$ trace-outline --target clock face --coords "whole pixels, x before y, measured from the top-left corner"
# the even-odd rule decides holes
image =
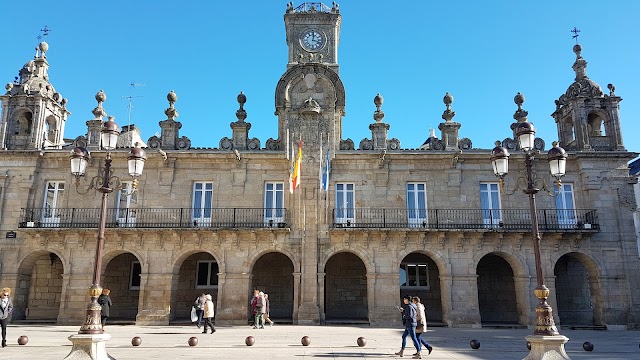
[[[325,42],[325,37],[323,33],[317,30],[307,30],[302,34],[301,39],[301,43],[304,49],[310,51],[318,51],[324,46]]]

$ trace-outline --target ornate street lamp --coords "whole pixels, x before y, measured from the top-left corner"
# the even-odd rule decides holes
[[[98,351],[107,356],[103,343],[111,337],[105,334],[101,324],[101,307],[96,300],[102,292],[100,284],[102,261],[102,256],[105,234],[107,206],[107,196],[115,189],[120,189],[120,179],[112,174],[111,165],[111,151],[115,150],[120,130],[119,126],[113,121],[113,116],[109,116],[107,121],[103,123],[101,130],[101,146],[106,152],[104,167],[98,170],[98,174],[90,180],[88,188],[83,192],[79,191],[80,178],[84,177],[90,156],[89,152],[84,147],[77,147],[72,150],[70,157],[71,174],[75,177],[76,192],[84,194],[92,190],[102,193],[100,216],[93,274],[93,281],[89,291],[91,299],[86,308],[85,322],[81,327],[77,335],[73,335],[70,339],[74,345],[69,357],[76,351],[82,351],[92,354]],[[142,173],[146,158],[144,150],[139,147],[139,142],[133,147],[128,158],[128,166],[129,174],[132,178],[132,191],[137,191],[138,179]],[[99,103],[94,113],[98,113],[100,119],[104,114],[101,104],[107,96],[101,91],[95,96]],[[90,348],[93,341],[94,348]],[[90,335],[104,335],[102,336],[92,336]]]
[[[527,175],[526,180],[526,188],[522,191],[529,196],[529,200],[531,220],[531,231],[535,261],[537,286],[533,292],[540,302],[536,307],[536,324],[533,338],[526,337],[532,343],[531,354],[525,359],[544,359],[544,354],[553,351],[557,351],[557,358],[569,359],[564,350],[564,344],[569,339],[560,335],[553,319],[551,306],[546,302],[551,292],[544,284],[541,262],[540,240],[535,195],[541,190],[535,186],[535,181],[532,169],[534,158],[539,153],[534,144],[536,129],[526,118],[527,112],[523,110],[521,106],[524,101],[524,96],[519,93],[514,100],[518,106],[518,110],[514,116],[519,121],[514,129],[520,149],[525,153],[525,163]],[[552,148],[547,155],[551,174],[556,180],[557,191],[561,191],[561,178],[565,173],[567,154],[555,141]],[[501,192],[503,188],[504,177],[508,174],[508,164],[509,152],[497,141],[496,146],[491,153],[491,160],[495,176],[499,177]]]

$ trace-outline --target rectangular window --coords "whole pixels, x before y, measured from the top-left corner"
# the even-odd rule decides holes
[[[426,183],[407,183],[407,199],[408,221],[409,227],[422,227],[426,226],[427,222],[426,197]]]
[[[137,193],[133,193],[132,182],[130,181],[123,181],[117,194],[117,206],[116,213],[117,221],[120,227],[131,227],[135,226],[136,211],[130,207],[137,202]]]
[[[61,181],[49,181],[46,186],[43,207],[42,222],[46,224],[53,224],[51,225],[59,224],[61,215],[59,210],[58,210],[63,203],[64,195],[65,183]]]
[[[409,288],[430,289],[429,278],[428,264],[424,263],[402,263],[400,267],[400,288]]]
[[[284,206],[284,183],[276,182],[278,183],[267,182],[265,184],[264,213],[264,223],[268,225],[276,226],[276,223],[283,222]]]
[[[132,290],[138,290],[140,289],[141,279],[141,265],[139,261],[133,261],[131,264],[130,276],[129,289]]]
[[[218,271],[219,273],[218,265],[216,261],[197,261],[197,271],[196,288],[217,288],[218,284]]]
[[[212,206],[213,184],[212,182],[194,182],[193,201],[193,213],[192,220],[195,226],[207,226],[211,224],[212,218]]]
[[[480,192],[481,208],[483,223],[485,227],[498,227],[502,219],[500,195],[498,183],[480,183]]]
[[[349,226],[355,222],[354,193],[354,183],[336,183],[336,197],[335,222]]]
[[[566,183],[561,185],[560,191],[558,191],[557,185],[553,187],[557,194],[556,199],[556,204],[558,223],[561,228],[571,228],[575,227],[576,223],[576,216],[574,199],[573,188],[573,184],[568,184]]]

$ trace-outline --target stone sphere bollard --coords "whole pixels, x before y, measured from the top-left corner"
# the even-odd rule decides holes
[[[358,346],[363,347],[366,345],[366,339],[363,337],[359,337],[357,340],[357,342]]]
[[[528,350],[531,350],[531,343],[527,341],[527,344],[526,345]]]
[[[308,336],[304,336],[301,338],[301,342],[303,346],[309,346],[311,341],[310,342],[310,338]]]
[[[480,347],[480,341],[476,339],[474,339],[470,341],[470,347],[473,349],[479,349]]]
[[[255,344],[255,338],[253,336],[249,336],[245,339],[245,343],[247,346],[251,346]]]
[[[586,351],[593,351],[594,347],[594,346],[590,341],[589,343],[588,341],[583,343],[583,349]]]
[[[140,346],[142,341],[140,337],[137,336],[132,338],[131,343],[134,346]]]
[[[23,335],[19,337],[17,341],[19,345],[26,345],[28,343],[29,339],[27,336]]]
[[[196,346],[198,343],[198,338],[196,337],[190,337],[188,340],[188,345],[191,346]]]

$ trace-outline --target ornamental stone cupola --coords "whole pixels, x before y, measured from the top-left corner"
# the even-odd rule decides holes
[[[334,3],[329,7],[319,2],[304,2],[295,8],[292,2],[287,5],[287,9],[284,17],[286,30],[286,39],[289,51],[287,68],[304,63],[323,63],[337,73],[339,72],[338,61],[338,51],[341,17],[338,4]]]
[[[292,3],[288,4],[284,18],[289,56],[286,70],[277,84],[275,94],[275,113],[278,118],[278,139],[269,139],[266,143],[266,150],[284,150],[288,154],[292,143],[302,140],[305,151],[304,156],[306,160],[321,161],[315,157],[320,148],[330,148],[333,155],[340,145],[342,126],[342,118],[345,114],[345,90],[338,73],[337,53],[341,19],[337,4],[333,3],[330,7],[318,2],[306,2],[296,7]]]
[[[43,41],[37,46],[34,60],[28,61],[19,72],[13,83],[8,83],[5,87],[6,93],[0,96],[2,107],[0,134],[0,148],[7,150],[52,149],[59,149],[65,144],[63,139],[66,120],[70,114],[66,107],[67,101],[57,92],[49,81],[48,70],[49,65],[46,56],[49,47],[47,43]]]
[[[172,90],[167,95],[167,99],[169,103],[169,107],[165,111],[167,119],[159,122],[159,126],[161,127],[161,133],[159,137],[155,135],[148,139],[147,143],[149,147],[153,149],[178,150],[188,150],[191,146],[191,140],[185,136],[179,138],[179,131],[183,125],[175,119],[180,115],[174,105],[177,102],[178,98],[177,94]]]
[[[608,84],[609,94],[604,94],[602,88],[594,81],[589,78],[586,73],[587,62],[581,55],[582,47],[579,43],[572,48],[577,58],[573,66],[576,75],[575,81],[559,99],[555,101],[557,110],[552,114],[557,125],[559,142],[561,146],[567,150],[582,151],[624,151],[619,115],[619,104],[622,99],[615,94],[615,88],[612,84]]]

